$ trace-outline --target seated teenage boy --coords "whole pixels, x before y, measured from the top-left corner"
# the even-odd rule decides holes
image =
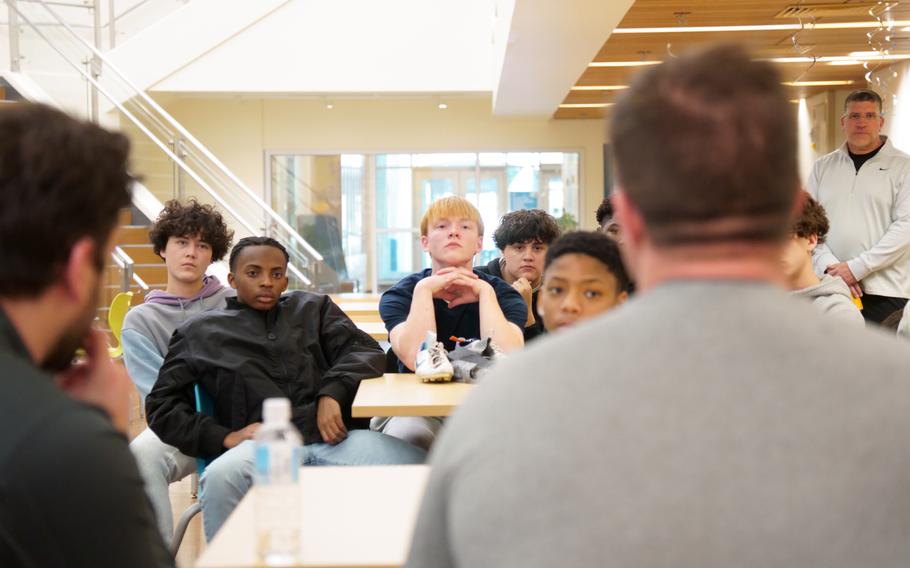
[[[501,279],[472,269],[472,260],[482,247],[483,226],[478,210],[464,198],[447,196],[432,203],[421,220],[421,245],[431,258],[431,268],[406,277],[382,295],[379,307],[381,318],[389,331],[391,347],[400,362],[399,367],[402,372],[417,371],[418,352],[430,331],[442,345],[437,347],[435,340],[427,343],[423,354],[454,349],[453,336],[467,339],[491,337],[501,350],[507,352],[524,346],[522,328],[527,319],[528,308],[520,294]],[[382,431],[425,448],[429,447],[442,424],[441,418],[425,417],[393,417],[375,426]]]
[[[287,252],[279,242],[262,236],[241,239],[231,252],[229,282],[238,291],[225,308],[196,315],[174,333],[156,384],[147,399],[149,426],[163,441],[176,447],[186,455],[217,458],[207,468],[200,482],[205,538],[211,539],[252,484],[254,449],[252,439],[261,422],[263,400],[272,397],[287,397],[292,403],[292,420],[304,437],[303,465],[341,465],[422,463],[426,452],[397,439],[364,429],[367,422],[351,418],[351,405],[361,379],[383,374],[384,355],[376,342],[358,328],[327,296],[299,291],[281,297],[287,286]],[[199,383],[214,397],[215,416],[203,416],[194,411],[193,383]]]
[[[537,305],[545,255],[549,245],[559,236],[559,227],[555,219],[544,211],[537,209],[513,211],[503,216],[500,224],[494,233],[493,240],[502,253],[501,257],[491,261],[485,266],[476,267],[479,271],[499,277],[518,291],[529,308],[526,321],[523,325],[523,334],[525,343],[544,333],[544,327],[537,309]]]
[[[630,280],[621,258],[619,248],[615,241],[602,232],[575,231],[563,235],[550,246],[546,256],[539,308],[548,332],[561,330],[610,310],[624,303],[629,297]]]
[[[155,290],[146,295],[144,303],[128,311],[122,330],[123,360],[143,403],[154,385],[174,330],[191,316],[206,310],[225,307],[226,297],[233,295],[233,291],[225,286],[214,276],[207,276],[206,271],[212,262],[221,260],[230,248],[233,234],[226,226],[220,213],[211,207],[192,200],[184,204],[174,200],[167,203],[148,234],[155,253],[164,259],[167,272],[166,290]],[[130,449],[135,457],[156,516],[159,530],[167,543],[173,537],[173,516],[168,488],[171,483],[178,481],[196,471],[196,461],[161,441],[148,427],[130,443]]]
[[[782,265],[786,281],[794,296],[811,300],[814,306],[823,312],[839,320],[858,326],[864,326],[864,318],[852,299],[849,287],[841,278],[825,274],[821,280],[813,270],[812,255],[816,247],[824,242],[829,228],[829,223],[824,208],[806,192],[803,193],[804,202],[802,212],[793,227],[793,232],[782,257]]]

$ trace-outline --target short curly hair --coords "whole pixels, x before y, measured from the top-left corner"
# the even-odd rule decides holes
[[[611,238],[600,232],[579,230],[566,233],[560,237],[548,248],[545,259],[544,272],[559,257],[569,254],[580,254],[588,256],[602,263],[605,267],[616,279],[619,291],[633,292],[633,284],[623,262],[618,244]]]
[[[255,236],[242,238],[232,250],[229,260],[229,268],[233,273],[236,269],[236,263],[242,250],[248,247],[255,246],[268,246],[273,247],[282,252],[287,264],[289,261],[289,254],[286,248],[279,242],[273,238],[262,236]]]
[[[539,243],[548,245],[558,237],[560,233],[559,225],[553,217],[541,209],[524,209],[505,214],[501,219],[500,225],[493,234],[493,240],[496,247],[502,251],[506,246],[531,242]]]
[[[807,238],[812,235],[816,235],[818,240],[818,244],[824,243],[827,234],[829,230],[829,221],[823,206],[806,192],[803,192],[805,201],[802,211],[793,226],[793,233],[802,238]]]
[[[234,233],[226,225],[221,214],[210,205],[201,203],[192,198],[182,205],[177,199],[168,201],[152,227],[149,236],[155,253],[159,256],[165,248],[170,237],[197,236],[203,241],[211,246],[213,262],[221,260],[230,248],[233,240]]]
[[[614,215],[613,207],[609,197],[608,196],[603,198],[603,200],[597,208],[595,214],[596,222],[598,226],[602,226],[604,220],[612,218]]]

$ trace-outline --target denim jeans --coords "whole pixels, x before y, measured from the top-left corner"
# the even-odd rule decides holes
[[[179,452],[177,448],[166,444],[160,440],[154,432],[147,428],[132,441],[129,447],[135,458],[145,485],[145,490],[150,500],[157,520],[158,528],[165,542],[170,543],[173,538],[173,517],[169,491],[169,485],[182,479],[196,471],[196,460]]]
[[[202,508],[205,537],[210,541],[242,498],[252,485],[254,469],[254,441],[248,440],[224,453],[207,467],[200,481],[200,500]],[[393,464],[417,464],[425,462],[426,451],[398,439],[380,433],[367,430],[351,430],[344,441],[336,445],[321,443],[305,445],[303,451],[302,465],[370,465]]]

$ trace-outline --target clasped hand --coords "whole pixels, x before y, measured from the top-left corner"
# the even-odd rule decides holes
[[[451,309],[460,305],[479,302],[481,294],[490,286],[472,271],[464,268],[449,267],[440,270],[431,276],[420,281],[419,285],[429,289],[433,298],[443,299]]]

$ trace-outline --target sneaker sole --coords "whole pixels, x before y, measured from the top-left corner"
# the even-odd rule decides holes
[[[419,376],[420,380],[425,383],[434,383],[449,382],[452,380],[453,374],[445,373],[436,373],[438,374],[427,375],[423,375]]]

